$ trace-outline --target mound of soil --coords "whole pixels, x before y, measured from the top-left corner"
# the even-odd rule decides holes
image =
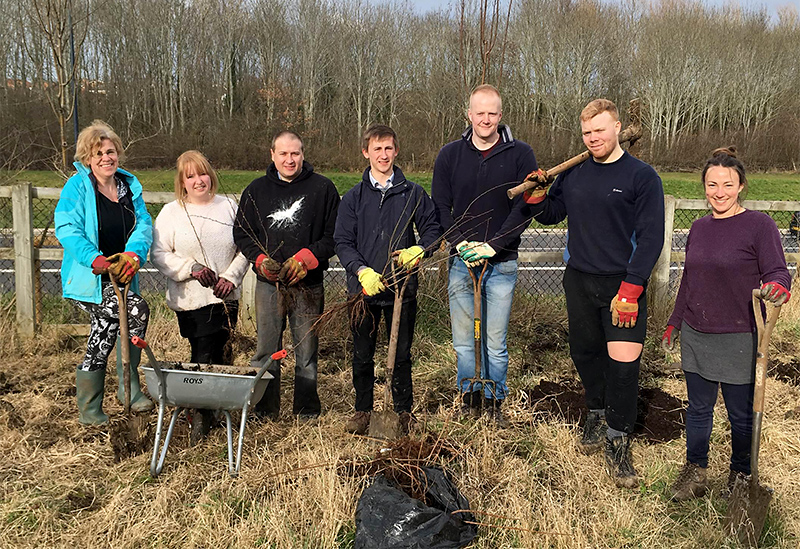
[[[151,451],[153,442],[154,426],[150,424],[148,415],[136,415],[136,416],[116,418],[110,422],[109,427],[110,442],[117,462],[139,454]]]
[[[685,425],[685,407],[684,402],[658,388],[644,388],[640,390],[637,405],[637,421],[634,432],[646,441],[654,443],[666,442],[680,437]],[[583,389],[579,381],[572,379],[568,379],[557,382],[542,380],[535,388],[526,390],[529,404],[535,411],[540,412],[543,419],[557,418],[573,424],[581,425],[588,411],[585,406]]]
[[[796,385],[800,385],[800,359],[794,357],[790,357],[792,358],[771,360],[768,370],[768,374],[776,379]]]

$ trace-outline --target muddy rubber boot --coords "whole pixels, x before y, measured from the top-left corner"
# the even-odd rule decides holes
[[[87,425],[103,425],[107,424],[109,419],[107,415],[103,413],[102,406],[104,391],[105,369],[90,371],[85,371],[78,369],[76,371],[76,397],[79,414],[79,423]]]
[[[130,345],[131,396],[131,410],[134,412],[142,412],[152,410],[154,406],[153,402],[145,395],[141,392],[138,370],[141,357],[141,349],[133,345]],[[121,350],[118,338],[117,351],[117,359],[116,366],[118,381],[118,389],[117,396],[120,401],[124,406],[124,379],[123,374]]]
[[[708,488],[707,479],[707,469],[691,462],[687,462],[683,467],[678,476],[675,482],[670,489],[670,495],[672,500],[679,502],[701,497],[706,493]]]

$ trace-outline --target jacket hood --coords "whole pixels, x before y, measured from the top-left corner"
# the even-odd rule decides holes
[[[266,171],[266,176],[272,181],[279,185],[286,186],[291,184],[309,178],[314,172],[314,168],[309,162],[304,160],[302,166],[300,174],[295,179],[290,182],[285,181],[280,178],[274,162],[270,163]]]

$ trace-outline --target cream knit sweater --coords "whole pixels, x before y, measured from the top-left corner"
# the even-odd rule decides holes
[[[166,204],[156,218],[153,234],[154,239],[149,259],[160,272],[168,277],[166,296],[167,305],[173,310],[180,311],[194,310],[223,301],[213,296],[213,288],[205,288],[191,276],[191,268],[196,262],[208,266],[219,276],[231,281],[235,286],[227,300],[239,300],[241,292],[240,287],[244,276],[249,266],[247,259],[237,250],[233,240],[232,229],[237,209],[236,203],[229,198],[217,194],[210,203],[203,205],[185,203],[185,209],[176,201]]]

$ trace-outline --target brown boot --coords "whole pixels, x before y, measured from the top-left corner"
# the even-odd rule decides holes
[[[683,466],[675,482],[670,488],[670,492],[672,500],[679,502],[701,497],[706,493],[708,488],[707,479],[707,469],[696,464],[688,462]]]
[[[363,411],[356,411],[352,417],[345,423],[345,430],[350,433],[361,435],[365,435],[368,431],[371,413]]]

